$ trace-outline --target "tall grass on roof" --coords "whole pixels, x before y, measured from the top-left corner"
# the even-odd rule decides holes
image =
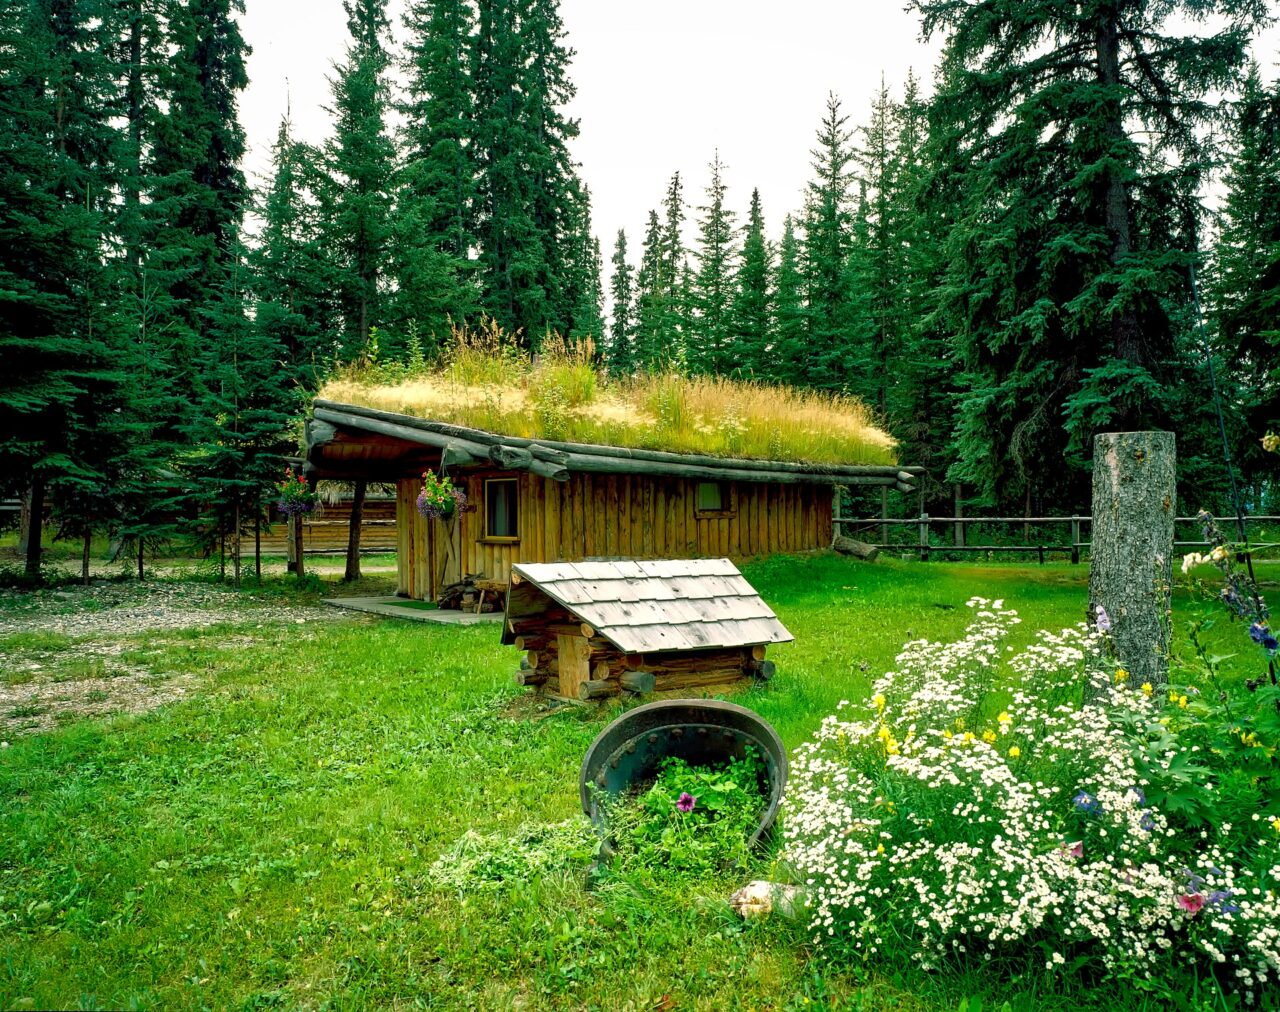
[[[711,376],[686,376],[668,372],[617,378],[598,373],[593,343],[550,340],[536,357],[519,348],[495,324],[477,328],[455,328],[453,341],[439,365],[389,380],[386,369],[352,366],[327,383],[318,394],[323,398],[515,436],[733,457],[847,464],[883,464],[895,461],[893,439],[874,424],[869,409],[853,397]]]

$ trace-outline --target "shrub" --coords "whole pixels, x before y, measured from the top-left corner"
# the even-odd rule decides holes
[[[1106,657],[1103,635],[1082,626],[1048,634],[1017,653],[1003,642],[1017,615],[1001,603],[974,599],[975,615],[963,638],[953,643],[911,642],[862,704],[843,704],[795,754],[785,813],[786,858],[807,887],[812,938],[836,954],[868,956],[891,949],[932,967],[948,952],[990,957],[1038,951],[1047,969],[1099,961],[1107,971],[1159,990],[1163,967],[1208,962],[1246,992],[1259,990],[1280,972],[1280,862],[1280,801],[1269,796],[1244,825],[1188,821],[1155,803],[1169,794],[1159,783],[1195,767],[1202,786],[1212,793],[1219,770],[1194,742],[1183,742],[1164,698],[1148,686],[1133,687]],[[1010,694],[996,692],[996,672],[1005,662],[1020,682]],[[1133,730],[1153,722],[1169,736],[1154,749]],[[1088,679],[1096,680],[1102,702],[1085,706],[1082,689]]]

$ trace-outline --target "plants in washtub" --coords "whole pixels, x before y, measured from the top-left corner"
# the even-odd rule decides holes
[[[1218,750],[1198,727],[1204,693],[1184,685],[1167,694],[1133,682],[1111,658],[1105,633],[1085,625],[1039,634],[1031,644],[1016,650],[1005,642],[1018,616],[1001,602],[973,599],[973,620],[957,642],[911,641],[863,701],[843,703],[794,754],[784,812],[784,861],[804,889],[810,937],[833,959],[863,962],[900,952],[926,968],[954,960],[1021,960],[1047,974],[1094,970],[1170,1000],[1190,971],[1215,990],[1254,998],[1273,992],[1280,977],[1280,803],[1273,776],[1235,776],[1240,750]],[[1246,734],[1253,762],[1275,762],[1277,739],[1272,724],[1254,723]],[[1215,687],[1217,702],[1250,695],[1244,686]],[[1012,691],[1003,688],[1006,667],[1018,680]]]
[[[606,842],[602,850],[610,870],[632,876],[701,877],[742,870],[752,861],[751,840],[768,801],[761,787],[766,781],[765,763],[758,749],[750,746],[744,756],[717,766],[698,766],[671,755],[660,761],[653,782],[640,784],[618,794],[598,793]]]
[[[276,504],[279,511],[287,517],[310,513],[315,509],[318,503],[318,498],[303,475],[295,473],[292,467],[287,467],[282,479],[275,485],[277,496]]]
[[[417,498],[417,507],[421,515],[428,519],[446,519],[463,510],[468,502],[465,491],[453,485],[447,477],[437,476],[433,470],[429,469],[423,473],[423,486]]]

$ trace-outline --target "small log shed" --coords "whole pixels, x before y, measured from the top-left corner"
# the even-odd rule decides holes
[[[590,561],[549,564],[513,564],[501,641],[527,652],[515,681],[549,695],[572,700],[602,699],[626,692],[639,694],[710,689],[714,691],[773,675],[773,664],[764,658],[768,644],[792,641],[793,637],[728,558],[636,561]]]

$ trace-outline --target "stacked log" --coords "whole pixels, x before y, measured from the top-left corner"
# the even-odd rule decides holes
[[[466,574],[463,579],[443,587],[437,598],[437,604],[442,609],[474,611],[480,595],[476,582],[485,579],[485,574]],[[493,612],[501,609],[501,600],[495,595],[487,595],[480,608],[481,612]]]
[[[510,625],[518,647],[526,652],[514,680],[519,685],[536,689],[544,694],[583,701],[605,699],[624,694],[642,695],[735,685],[750,677],[765,682],[774,674],[774,663],[764,659],[764,646],[727,649],[627,655],[584,623],[566,621],[558,617],[555,621],[540,620],[536,626],[526,619]],[[562,651],[568,646],[574,653],[567,663],[572,672],[562,671]]]

